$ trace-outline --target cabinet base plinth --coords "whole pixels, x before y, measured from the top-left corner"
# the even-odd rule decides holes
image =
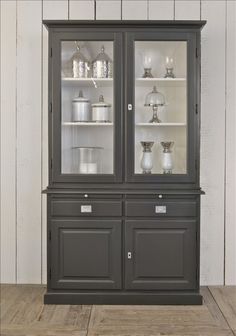
[[[133,293],[121,292],[123,293],[93,293],[60,292],[47,292],[44,297],[44,304],[68,304],[72,305],[89,304],[106,304],[113,305],[111,304],[134,305],[202,305],[202,297],[199,293],[193,292],[171,292],[165,293],[161,292]]]

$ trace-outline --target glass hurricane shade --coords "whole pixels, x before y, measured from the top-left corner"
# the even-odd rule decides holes
[[[148,93],[145,99],[145,103],[144,106],[151,106],[153,110],[153,116],[151,120],[148,122],[153,123],[159,123],[162,121],[158,118],[157,113],[158,107],[163,106],[167,103],[165,103],[165,98],[163,94],[157,91],[156,86],[154,86],[152,92]]]
[[[144,106],[149,106],[153,107],[164,106],[165,104],[165,98],[163,94],[157,91],[156,85],[155,87],[154,85],[152,92],[151,92],[146,95],[145,102]]]

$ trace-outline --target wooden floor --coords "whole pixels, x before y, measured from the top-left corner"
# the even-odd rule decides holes
[[[101,306],[79,305],[75,306],[71,305],[43,305],[43,295],[46,289],[42,286],[16,285],[3,285],[1,288],[1,336],[5,336],[16,335],[21,336],[25,335],[30,336],[54,336],[58,335],[69,336],[135,336],[159,336],[163,335],[180,336],[220,336],[231,335],[236,336],[236,287],[204,287],[201,291],[204,298],[204,306],[111,306],[105,305]]]

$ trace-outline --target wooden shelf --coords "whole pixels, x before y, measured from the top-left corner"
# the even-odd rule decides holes
[[[62,84],[68,86],[80,85],[84,87],[96,87],[97,84],[97,87],[107,87],[112,86],[113,82],[113,78],[62,78]]]
[[[95,127],[102,126],[113,126],[113,123],[111,122],[63,122],[62,125],[65,126],[91,126]]]
[[[157,86],[164,87],[178,87],[185,86],[186,84],[186,78],[146,78],[136,78],[136,85],[139,86],[152,86],[156,84]]]
[[[136,123],[136,126],[158,127],[175,127],[186,126],[186,123]]]

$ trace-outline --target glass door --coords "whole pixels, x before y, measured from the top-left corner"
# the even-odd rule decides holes
[[[58,115],[54,121],[55,150],[57,163],[53,170],[55,179],[61,181],[95,182],[114,181],[119,181],[121,175],[120,162],[121,138],[116,134],[120,132],[121,116],[121,87],[120,83],[121,69],[121,35],[93,32],[80,34],[70,33],[58,34],[57,45],[54,41],[55,52],[57,59],[53,61],[54,70],[53,75],[54,115]],[[60,65],[54,67],[54,63]]]
[[[161,34],[151,32],[129,34],[127,48],[133,56],[132,61],[128,56],[128,85],[127,106],[128,140],[130,144],[128,148],[128,156],[130,164],[127,164],[127,179],[133,181],[150,181],[163,182],[194,181],[195,139],[194,119],[195,115],[195,74],[196,68],[195,63],[194,47],[195,41],[185,34]]]

